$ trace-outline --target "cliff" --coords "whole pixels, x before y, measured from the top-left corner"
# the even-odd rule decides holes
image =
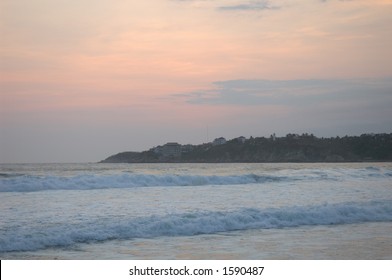
[[[198,145],[178,145],[178,150],[172,153],[165,153],[165,146],[159,146],[148,151],[140,152],[123,152],[109,157],[101,162],[106,163],[142,163],[165,162],[193,162],[197,163],[234,162],[349,162],[372,161],[392,161],[392,134],[364,134],[360,136],[350,136],[330,138],[318,138],[312,135],[304,134],[300,135],[294,134],[289,134],[284,137],[278,137],[272,136],[268,138],[260,137],[246,139],[236,138],[223,143],[217,144],[210,143]],[[170,143],[171,149],[174,143]]]

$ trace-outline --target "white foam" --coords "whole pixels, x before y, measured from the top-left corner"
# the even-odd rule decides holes
[[[173,174],[158,175],[152,174],[141,174],[127,173],[107,175],[89,174],[70,176],[45,176],[10,174],[3,174],[0,178],[0,192],[26,192],[50,190],[83,190],[96,189],[119,188],[145,187],[158,186],[190,186],[213,185],[234,185],[277,182],[304,181],[310,181],[331,180],[331,181],[371,179],[375,180],[389,178],[392,176],[392,171],[388,169],[369,167],[362,169],[320,169],[282,170],[278,172],[262,174],[223,175],[217,176]]]
[[[31,225],[11,229],[3,228],[0,238],[0,252],[22,251],[43,249],[54,246],[68,246],[83,243],[115,239],[150,238],[165,236],[188,236],[200,234],[211,234],[238,230],[257,229],[264,229],[318,225],[332,225],[371,222],[392,222],[392,201],[372,201],[365,203],[346,203],[309,206],[260,209],[255,208],[239,209],[227,212],[202,211],[174,214],[162,216],[150,216],[128,219],[121,216],[99,221],[92,221],[87,223],[51,224],[35,226]]]
[[[181,175],[161,175],[139,174],[121,174],[119,175],[81,175],[70,177],[46,176],[23,176],[3,178],[0,182],[0,192],[25,192],[49,190],[81,190],[94,189],[117,188],[145,187],[156,186],[189,186],[212,185],[231,185],[259,183],[283,180],[286,177],[272,176],[260,176],[252,174],[244,175],[222,176]]]

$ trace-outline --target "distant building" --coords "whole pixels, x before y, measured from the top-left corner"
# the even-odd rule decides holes
[[[167,157],[179,157],[181,154],[181,145],[177,143],[173,142],[170,142],[162,146],[161,151],[162,156]]]
[[[164,148],[160,145],[151,149],[154,153],[158,154],[162,154],[162,149]]]
[[[239,136],[241,137],[237,137],[236,140],[240,143],[244,144],[246,140],[247,139],[243,136]]]
[[[183,153],[187,153],[191,152],[194,148],[194,146],[190,144],[186,144],[188,145],[182,145],[181,148],[181,152]]]
[[[213,142],[212,144],[215,146],[217,145],[221,145],[226,143],[226,139],[223,137],[219,137],[221,138],[216,138]]]
[[[297,134],[288,134],[287,133],[286,138],[291,139],[295,139],[296,140],[300,139],[300,136]]]

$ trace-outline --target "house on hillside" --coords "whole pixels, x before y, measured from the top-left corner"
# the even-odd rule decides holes
[[[244,144],[246,140],[247,139],[243,136],[241,136],[234,139],[237,140],[239,143]]]
[[[190,144],[186,144],[188,145],[181,145],[181,153],[187,153],[191,152],[194,148],[194,146]]]
[[[181,156],[181,145],[175,142],[170,142],[162,146],[161,151],[162,156],[167,157],[177,157]]]
[[[225,138],[223,137],[219,137],[221,138],[216,138],[213,142],[212,144],[215,146],[217,145],[221,145],[226,143],[227,142]]]

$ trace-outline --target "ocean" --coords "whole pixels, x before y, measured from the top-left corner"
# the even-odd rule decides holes
[[[278,163],[169,164],[0,164],[0,259],[89,259],[93,260],[130,259],[269,259],[273,260],[344,259],[392,259],[392,163]]]

